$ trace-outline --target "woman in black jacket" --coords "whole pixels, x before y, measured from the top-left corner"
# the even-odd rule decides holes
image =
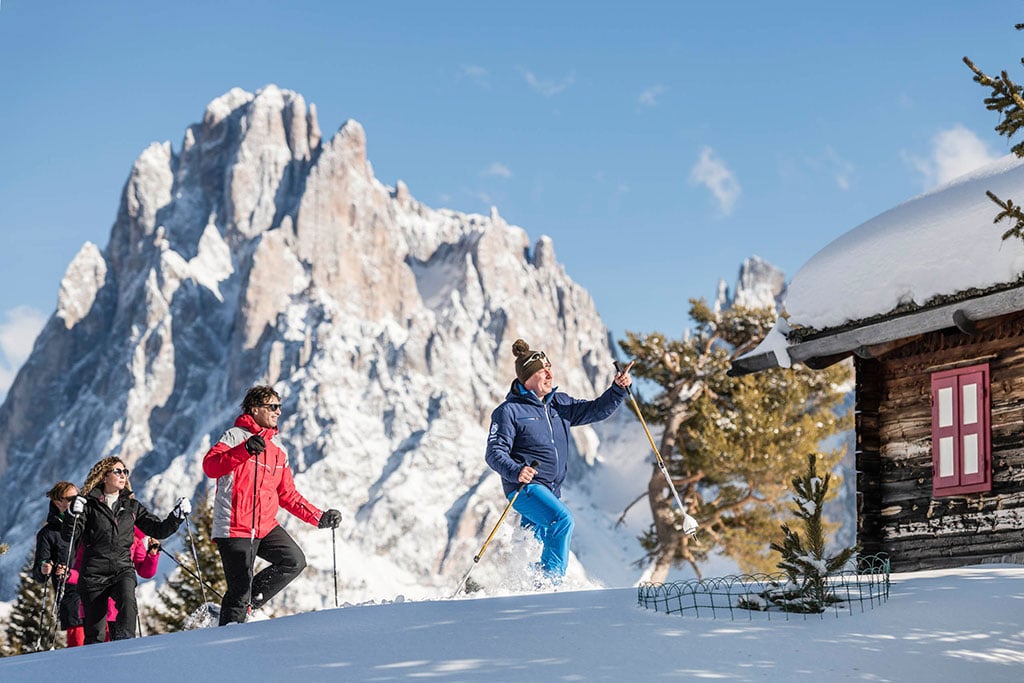
[[[134,638],[137,615],[135,592],[137,583],[136,570],[131,558],[130,551],[134,538],[134,526],[152,538],[163,539],[174,533],[191,508],[188,498],[179,498],[173,511],[162,520],[150,513],[132,494],[128,478],[128,469],[120,458],[108,456],[93,466],[82,489],[86,495],[77,497],[71,507],[71,514],[63,522],[62,533],[65,540],[70,540],[73,530],[77,526],[76,542],[83,545],[83,556],[79,576],[78,589],[84,609],[85,644],[103,642],[109,597],[113,599],[118,612],[110,636],[111,640]]]
[[[34,579],[41,583],[48,580],[52,582],[54,601],[59,594],[63,583],[63,595],[58,608],[58,618],[61,629],[66,630],[67,647],[82,645],[84,641],[82,622],[79,612],[80,601],[77,590],[77,572],[71,568],[74,558],[70,556],[68,543],[61,537],[61,528],[68,509],[79,493],[78,487],[68,481],[59,481],[46,495],[50,501],[46,525],[39,530],[36,537],[37,541],[32,573]]]

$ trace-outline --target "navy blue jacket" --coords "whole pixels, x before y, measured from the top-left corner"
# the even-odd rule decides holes
[[[532,392],[526,390],[518,380],[514,380],[505,401],[496,408],[492,414],[485,458],[488,465],[500,475],[506,496],[518,488],[519,473],[524,465],[536,460],[539,464],[533,482],[546,485],[558,498],[568,467],[569,428],[602,420],[613,414],[628,392],[614,384],[599,397],[590,401],[576,399],[555,389],[542,401]]]

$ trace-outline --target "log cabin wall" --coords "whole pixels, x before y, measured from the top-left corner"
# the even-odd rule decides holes
[[[877,359],[856,358],[856,435],[858,540],[865,554],[888,552],[895,572],[1003,561],[1024,563],[1024,315],[1016,315],[983,322],[976,334],[964,334],[954,328],[925,335]],[[934,498],[932,485],[931,376],[933,372],[989,362],[990,381],[992,487],[990,492]]]

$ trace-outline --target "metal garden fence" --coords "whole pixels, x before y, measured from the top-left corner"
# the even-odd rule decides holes
[[[816,615],[822,618],[829,612],[839,615],[873,608],[888,600],[890,580],[890,562],[885,553],[855,559],[843,570],[829,575],[813,589],[815,599],[809,603],[805,596],[812,590],[810,586],[794,584],[785,573],[736,575],[664,584],[646,583],[638,586],[638,605],[664,613],[707,618],[754,619],[755,615],[783,615],[787,621],[792,614]]]

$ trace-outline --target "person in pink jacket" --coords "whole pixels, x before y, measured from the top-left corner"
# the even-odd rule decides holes
[[[134,528],[134,539],[131,550],[132,561],[139,577],[146,579],[153,578],[157,573],[161,543],[156,539],[149,539],[147,544],[147,537],[140,529]]]

